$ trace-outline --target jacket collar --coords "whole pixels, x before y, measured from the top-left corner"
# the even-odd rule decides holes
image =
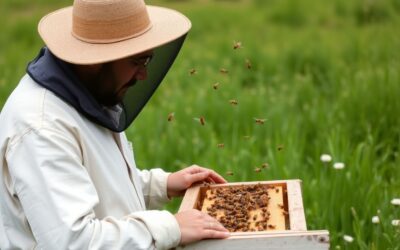
[[[97,101],[82,84],[80,84],[78,79],[67,63],[57,58],[45,47],[43,47],[36,58],[27,65],[27,72],[32,79],[40,85],[49,90],[75,108],[79,112],[92,121],[115,132],[120,132],[122,131],[119,125],[120,116],[125,114],[122,105],[122,103],[112,108],[106,108],[101,105]]]

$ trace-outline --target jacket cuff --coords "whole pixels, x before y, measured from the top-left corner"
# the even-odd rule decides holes
[[[179,245],[181,238],[181,234],[180,230],[179,225],[174,215],[167,211],[151,210],[146,211],[142,211],[133,213],[132,216],[144,222],[151,234],[155,242],[156,249],[168,249],[173,248]]]

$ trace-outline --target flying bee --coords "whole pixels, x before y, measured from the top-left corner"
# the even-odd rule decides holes
[[[167,120],[169,121],[167,122],[170,122],[174,120],[174,113],[169,113],[168,116]]]
[[[222,143],[218,144],[217,143],[218,148],[224,148],[224,144]]]
[[[233,99],[229,100],[229,101],[232,106],[237,105],[238,105],[238,101],[234,99]]]
[[[278,145],[277,148],[278,151],[282,151],[284,149],[284,145]]]
[[[198,121],[200,124],[204,126],[205,124],[205,118],[202,116],[198,118],[194,118],[194,120]]]
[[[267,119],[255,118],[254,119],[256,123],[256,124],[263,125],[264,123]]]
[[[189,74],[192,75],[197,74],[197,70],[193,68],[191,70],[190,68]]]
[[[263,163],[261,166],[261,168],[268,168],[269,166],[269,164],[267,163]]]
[[[220,71],[220,73],[225,74],[229,73],[228,72],[228,70],[224,68],[221,68]]]
[[[234,41],[233,48],[233,49],[237,50],[235,49],[239,49],[243,48],[242,45],[243,44],[239,41]]]
[[[258,168],[258,167],[253,170],[258,173],[261,172],[261,168]]]
[[[213,84],[213,89],[216,90],[219,88],[219,84],[221,83],[217,82]]]
[[[245,65],[247,69],[251,69],[252,67],[251,61],[248,59],[245,60]]]
[[[200,123],[201,125],[205,125],[205,118],[204,117],[200,117]]]
[[[233,176],[233,172],[232,171],[228,171],[227,170],[226,175],[231,176]]]

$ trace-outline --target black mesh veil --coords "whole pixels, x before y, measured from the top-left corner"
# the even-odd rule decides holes
[[[125,130],[133,121],[137,116],[153,94],[167,73],[174,61],[185,39],[186,35],[184,35],[170,42],[157,48],[153,49],[153,57],[151,61],[147,66],[147,78],[144,80],[137,81],[136,84],[129,88],[122,102],[122,111],[117,128],[118,132]]]

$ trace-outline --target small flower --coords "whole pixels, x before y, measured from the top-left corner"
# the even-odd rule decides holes
[[[333,168],[339,170],[344,168],[345,166],[345,164],[341,162],[336,162],[335,164],[334,162]]]
[[[392,220],[391,224],[394,226],[400,226],[400,220]]]
[[[354,238],[353,237],[348,235],[344,235],[343,238],[345,241],[350,243],[354,241]]]
[[[391,200],[391,204],[393,205],[400,206],[400,198],[395,198]]]
[[[324,162],[331,162],[332,161],[332,157],[328,154],[322,154],[320,158],[321,161]]]
[[[379,224],[380,222],[379,216],[373,216],[372,219],[372,223],[375,224]]]

